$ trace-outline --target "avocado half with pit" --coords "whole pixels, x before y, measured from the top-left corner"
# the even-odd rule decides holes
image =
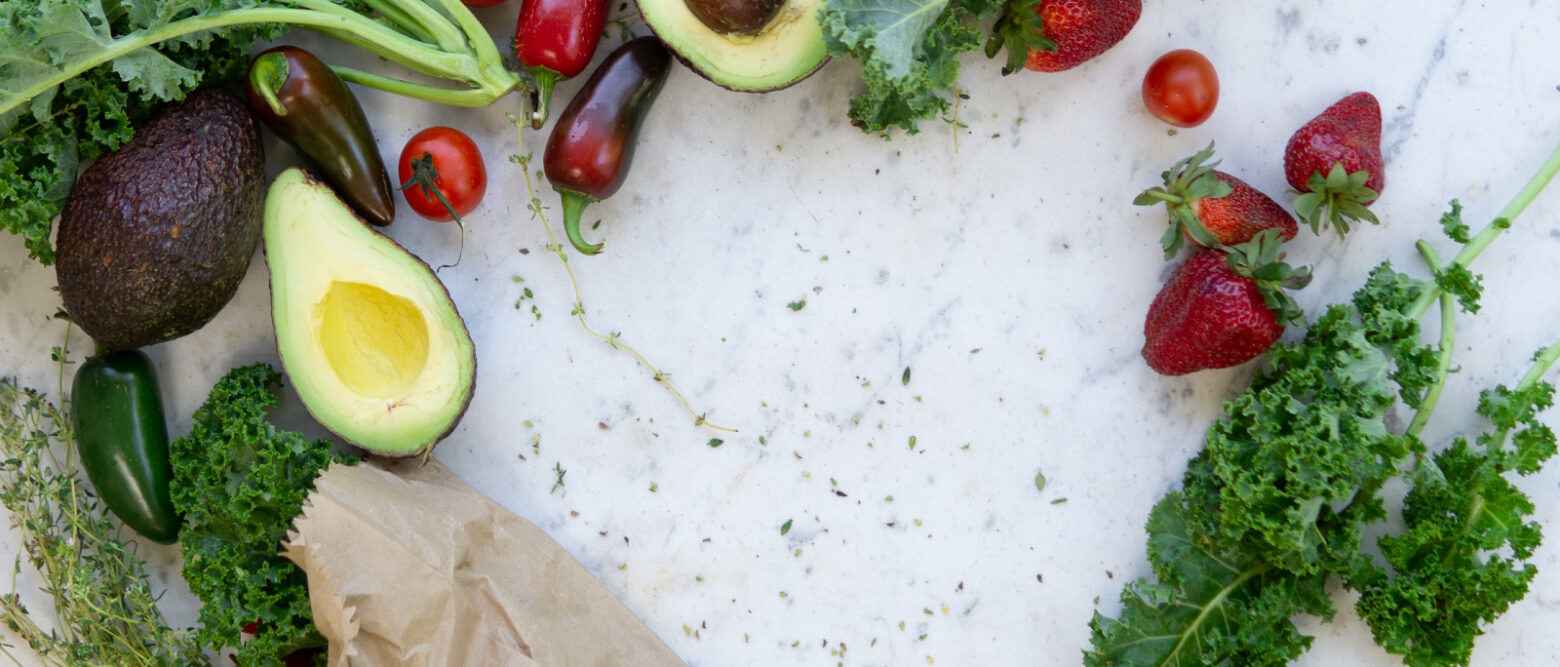
[[[817,15],[825,0],[636,0],[644,20],[661,41],[691,69],[718,85],[736,91],[765,92],[790,86],[812,74],[825,63],[827,52]]]
[[[297,168],[289,168],[273,181],[265,201],[263,234],[278,349],[287,374],[306,408],[323,426],[350,443],[374,453],[389,456],[408,456],[424,452],[449,433],[465,412],[474,388],[476,363],[472,339],[447,290],[427,264],[369,226],[327,186]]]

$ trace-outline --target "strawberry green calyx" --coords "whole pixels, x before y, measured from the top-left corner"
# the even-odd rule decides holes
[[[1335,163],[1325,177],[1319,172],[1313,173],[1306,184],[1307,192],[1300,193],[1294,204],[1297,215],[1318,235],[1323,227],[1332,226],[1342,239],[1349,232],[1351,221],[1364,221],[1379,225],[1379,219],[1366,207],[1380,195],[1366,186],[1371,174],[1365,170],[1346,172],[1343,166]]]
[[[1236,274],[1254,280],[1268,307],[1280,321],[1300,324],[1304,323],[1304,313],[1286,290],[1301,290],[1313,279],[1309,267],[1295,268],[1283,261],[1284,255],[1280,250],[1283,240],[1280,230],[1268,229],[1260,232],[1249,242],[1220,248],[1227,254],[1227,263]]]
[[[1043,34],[1044,25],[1040,15],[1036,10],[1039,0],[1006,0],[1000,17],[993,26],[992,33],[984,48],[985,55],[989,58],[995,58],[1005,45],[1007,53],[1001,75],[1006,76],[1023,69],[1029,52],[1035,50],[1055,53],[1058,47],[1055,42]]]
[[[1202,223],[1191,204],[1203,198],[1217,199],[1228,196],[1234,188],[1215,174],[1214,169],[1218,162],[1208,163],[1213,154],[1214,146],[1211,142],[1207,148],[1178,162],[1162,174],[1164,185],[1145,190],[1134,201],[1134,205],[1149,206],[1164,203],[1170,217],[1169,228],[1160,240],[1167,260],[1172,259],[1181,251],[1187,238],[1204,247],[1217,247],[1221,240]]]

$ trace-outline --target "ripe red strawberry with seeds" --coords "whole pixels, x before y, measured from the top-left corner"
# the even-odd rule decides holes
[[[1348,232],[1350,221],[1379,222],[1367,206],[1378,197],[1384,185],[1384,162],[1380,149],[1382,118],[1379,103],[1370,92],[1356,92],[1335,103],[1295,132],[1287,144],[1284,156],[1285,175],[1290,185],[1302,193],[1295,203],[1296,212],[1316,231],[1330,223],[1342,236]]]
[[[1214,169],[1218,162],[1208,163],[1214,151],[1211,143],[1207,148],[1177,163],[1162,174],[1164,185],[1146,190],[1133,201],[1143,207],[1164,203],[1169,213],[1170,227],[1161,240],[1167,260],[1175,256],[1187,241],[1199,248],[1235,245],[1249,241],[1264,229],[1278,229],[1282,240],[1292,239],[1298,231],[1298,223],[1282,205],[1234,176]]]
[[[1283,289],[1299,289],[1311,280],[1308,269],[1295,269],[1281,262],[1279,230],[1272,229],[1261,232],[1251,241],[1232,248],[1206,250],[1191,256],[1174,271],[1151,305],[1145,324],[1145,343],[1142,354],[1150,367],[1160,374],[1172,376],[1239,365],[1262,354],[1282,335],[1285,322],[1300,320],[1300,309]]]
[[[1040,0],[1036,7],[1041,23],[1041,35],[1052,44],[1048,49],[1044,44],[1031,43],[1024,66],[1033,71],[1056,72],[1070,69],[1101,54],[1119,42],[1129,33],[1140,17],[1142,8],[1141,0]]]

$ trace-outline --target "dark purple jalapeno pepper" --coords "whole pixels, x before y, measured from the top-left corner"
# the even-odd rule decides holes
[[[314,164],[325,182],[331,185],[348,204],[371,223],[381,226],[391,224],[395,213],[394,190],[363,109],[349,88],[328,66],[306,50],[291,46],[279,46],[257,56],[252,63],[245,85],[245,95],[249,106],[257,118]]]
[[[544,155],[544,173],[561,197],[565,229],[572,245],[581,253],[591,255],[600,251],[602,243],[590,244],[582,238],[579,227],[582,214],[588,204],[611,196],[622,185],[631,163],[638,132],[645,114],[664,83],[670,69],[671,57],[659,40],[653,37],[641,37],[627,42],[609,54],[557,120],[547,143]]]

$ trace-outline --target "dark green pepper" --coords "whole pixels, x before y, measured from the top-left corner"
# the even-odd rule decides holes
[[[148,357],[137,349],[104,353],[85,361],[75,375],[72,388],[72,423],[81,464],[102,502],[125,524],[140,534],[159,543],[170,544],[176,540],[181,521],[171,501],[169,485],[172,473],[169,457],[169,441],[156,373]]]
[[[610,196],[621,186],[629,169],[642,119],[664,83],[670,70],[671,56],[659,40],[653,37],[640,37],[627,42],[611,52],[559,117],[549,137],[544,154],[544,173],[561,198],[565,230],[573,246],[582,254],[595,255],[603,245],[584,242],[579,228],[583,211],[588,204]]]
[[[348,87],[332,69],[308,51],[294,46],[279,46],[263,52],[252,61],[245,87],[246,99],[254,115],[313,164],[324,178],[352,208],[373,224],[383,226],[391,223],[395,214],[395,202],[388,174],[362,107]]]

